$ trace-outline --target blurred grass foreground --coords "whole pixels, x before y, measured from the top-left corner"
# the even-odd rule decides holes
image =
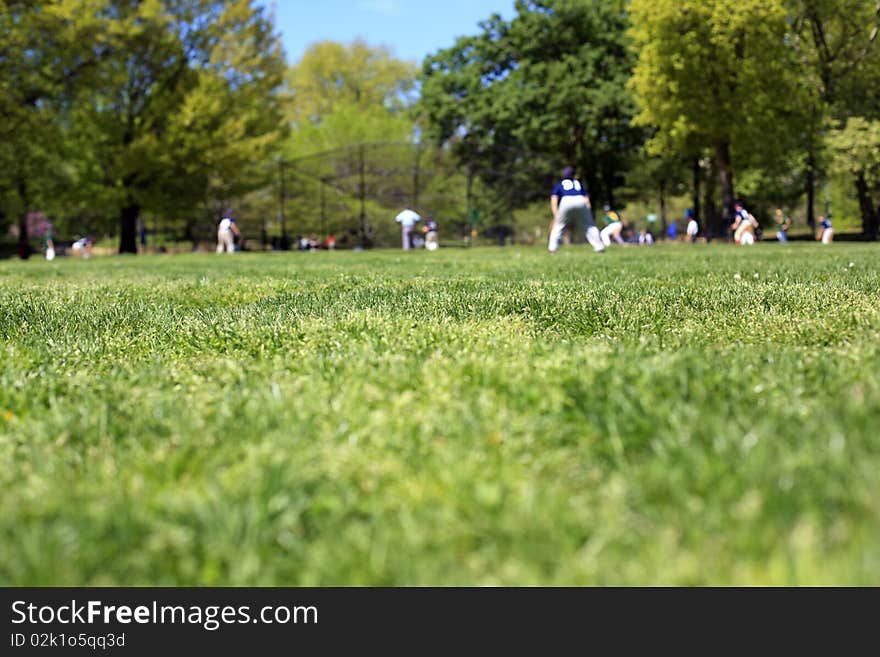
[[[880,252],[866,244],[790,244],[750,249],[700,245],[618,249],[598,257],[574,246],[553,257],[530,249],[309,253],[159,256],[0,264],[0,585],[484,585],[877,584],[880,569]]]

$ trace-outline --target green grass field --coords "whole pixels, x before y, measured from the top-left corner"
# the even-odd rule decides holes
[[[612,249],[601,258],[579,246],[551,257],[538,248],[465,251],[119,257],[0,263],[0,585],[477,585],[880,584],[880,248],[866,244],[805,245],[695,246]]]

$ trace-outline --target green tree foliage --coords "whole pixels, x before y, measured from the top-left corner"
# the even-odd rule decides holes
[[[657,151],[688,151],[695,144],[712,148],[720,180],[724,220],[730,219],[734,197],[734,168],[737,162],[765,163],[780,157],[791,140],[792,127],[796,124],[798,103],[797,67],[793,51],[785,42],[788,27],[786,10],[780,0],[634,0],[630,5],[633,41],[638,57],[631,85],[641,108],[637,123],[656,127],[658,132],[650,147]]]
[[[812,91],[813,98],[822,104],[816,111],[826,110],[836,115],[850,116],[863,114],[867,111],[876,112],[880,106],[880,89],[875,85],[866,86],[867,83],[880,81],[877,56],[878,36],[880,29],[880,4],[874,0],[789,0],[788,9],[792,25],[790,41],[802,64],[800,81]]]
[[[728,218],[735,191],[746,195],[755,213],[778,204],[795,205],[806,194],[807,217],[813,217],[814,191],[830,173],[836,189],[854,189],[867,237],[877,235],[877,190],[871,150],[880,111],[880,6],[876,0],[517,0],[513,19],[490,16],[475,32],[427,58],[421,67],[395,58],[390,48],[354,43],[315,43],[295,65],[287,67],[269,14],[260,0],[0,0],[0,224],[18,222],[23,254],[28,241],[28,213],[42,212],[71,232],[97,232],[119,222],[121,251],[134,251],[138,217],[185,229],[194,240],[220,210],[232,203],[268,227],[267,216],[276,213],[303,232],[359,226],[361,242],[384,238],[381,224],[407,204],[468,232],[473,210],[480,214],[479,230],[510,223],[516,209],[526,209],[532,234],[553,179],[564,164],[575,164],[598,204],[639,201],[678,207],[687,200],[713,218],[719,195]],[[723,219],[708,225],[716,234],[726,229]]]
[[[395,58],[388,47],[367,45],[363,40],[358,39],[349,44],[327,41],[314,44],[307,50],[299,62],[288,70],[287,80],[291,95],[291,117],[297,126],[320,123],[337,112],[339,107],[371,110],[380,107],[400,113],[411,104],[415,83],[416,65]]]
[[[804,91],[802,97],[805,107],[801,146],[805,155],[802,168],[806,194],[808,220],[813,224],[815,186],[823,170],[823,137],[830,119],[843,121],[852,116],[880,116],[880,55],[878,51],[878,30],[880,26],[880,2],[861,0],[791,0],[788,4],[791,26],[790,42],[801,64],[799,79]]]
[[[614,0],[517,0],[515,17],[509,22],[496,15],[481,23],[482,33],[458,39],[454,46],[428,57],[424,63],[419,110],[430,136],[443,144],[452,145],[458,154],[496,193],[513,194],[506,205],[516,207],[546,196],[552,179],[564,163],[576,164],[595,198],[613,201],[615,190],[623,184],[622,174],[642,140],[642,131],[630,127],[634,107],[625,87],[633,59],[628,47],[625,3]],[[535,186],[536,177],[546,184]]]
[[[832,131],[827,139],[833,155],[833,164],[837,170],[849,174],[854,181],[862,217],[863,234],[870,240],[876,240],[878,236],[878,224],[880,224],[880,208],[877,199],[880,194],[880,121],[869,121],[861,117],[849,118],[842,128]]]
[[[350,43],[320,42],[311,46],[299,62],[289,68],[286,78],[289,96],[288,112],[291,134],[284,147],[287,177],[284,195],[290,197],[285,206],[301,219],[296,227],[299,232],[325,232],[346,233],[353,225],[357,227],[357,241],[367,245],[375,238],[375,221],[396,214],[393,203],[413,202],[413,178],[419,153],[415,143],[415,124],[409,110],[413,100],[417,69],[414,64],[395,58],[388,47],[368,45],[360,39]]]
[[[73,169],[67,164],[70,144],[65,138],[61,119],[72,104],[77,92],[86,85],[95,66],[106,53],[100,38],[99,22],[94,17],[99,3],[92,0],[61,0],[39,3],[27,1],[3,0],[0,4],[0,142],[0,214],[17,215],[21,256],[29,253],[26,214],[35,209],[50,209],[60,201],[65,183],[70,183]]]
[[[151,0],[140,2],[113,0],[106,3],[102,15],[106,22],[111,53],[88,100],[84,99],[77,115],[84,129],[98,137],[93,152],[107,192],[107,201],[118,209],[120,220],[120,252],[136,252],[135,223],[143,210],[191,214],[212,200],[220,204],[227,198],[259,184],[261,178],[254,166],[265,158],[281,129],[279,102],[275,93],[283,75],[283,53],[264,9],[251,0]]]
[[[415,135],[414,124],[409,112],[416,79],[416,65],[395,58],[387,47],[371,47],[359,39],[349,44],[322,41],[310,47],[298,63],[290,67],[286,76],[289,94],[288,117],[292,130],[285,151],[287,157],[296,158],[330,150],[352,148],[366,143],[413,142]],[[318,175],[331,175],[331,170],[324,170]]]

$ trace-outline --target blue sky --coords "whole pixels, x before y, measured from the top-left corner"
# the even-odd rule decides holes
[[[298,61],[311,43],[323,40],[347,42],[361,36],[369,45],[385,45],[391,47],[396,58],[420,62],[424,56],[453,44],[457,36],[477,34],[479,22],[496,12],[509,19],[514,16],[513,0],[265,0],[266,6],[274,4],[277,28],[281,32],[288,59],[292,64]]]

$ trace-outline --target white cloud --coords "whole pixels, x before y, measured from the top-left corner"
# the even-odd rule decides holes
[[[371,12],[387,16],[397,15],[399,8],[399,4],[397,0],[362,0],[359,4],[360,9]]]

